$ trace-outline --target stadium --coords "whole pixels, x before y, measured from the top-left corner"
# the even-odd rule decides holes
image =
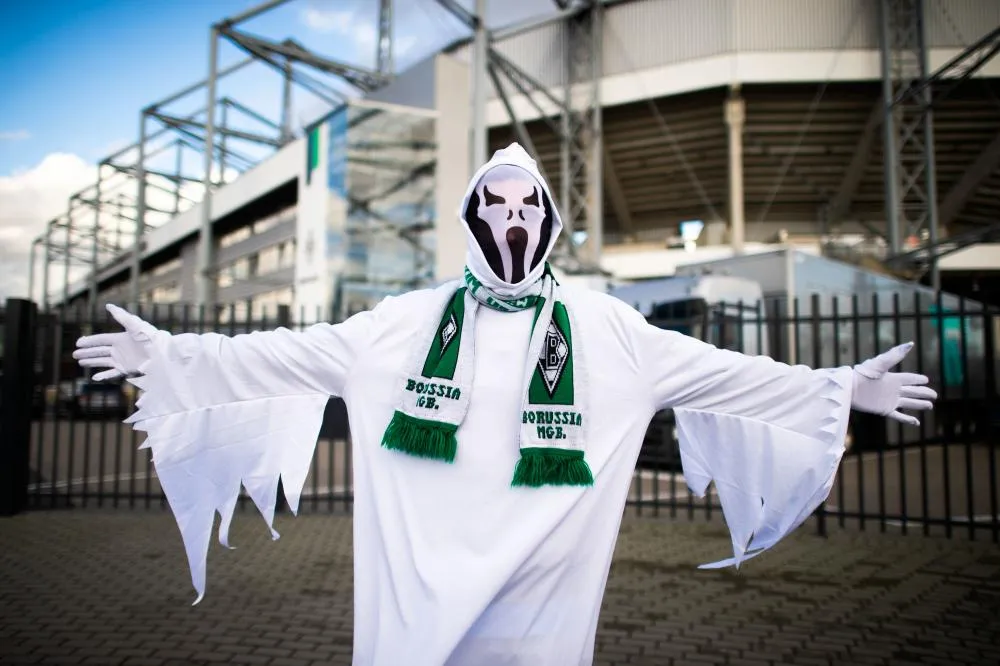
[[[248,56],[233,65],[211,61],[208,78],[140,111],[143,132],[134,145],[102,161],[99,182],[70,198],[66,214],[52,221],[32,247],[32,296],[41,303],[94,306],[104,302],[199,305],[225,319],[246,318],[282,308],[336,321],[388,294],[453,278],[461,268],[464,243],[455,210],[472,170],[497,148],[517,140],[539,159],[570,229],[554,262],[562,274],[597,286],[674,275],[679,266],[790,247],[983,301],[997,301],[1000,207],[1000,26],[1000,5],[986,0],[924,2],[909,0],[651,0],[539,3],[540,16],[515,25],[488,26],[467,8],[449,0],[423,2],[465,24],[469,35],[399,72],[393,71],[392,2],[372,3],[379,7],[377,69],[333,62],[289,39],[271,42],[242,28],[285,3],[267,2],[212,26],[213,44],[228,40]],[[259,117],[256,131],[232,118],[255,118],[254,110],[216,92],[219,81],[247,64],[270,67],[284,79],[282,119]],[[320,74],[337,80],[338,104],[303,128],[293,128],[287,109],[298,88],[316,94]],[[171,111],[171,103],[186,95],[208,102],[193,113]],[[182,152],[201,151],[193,170]]]

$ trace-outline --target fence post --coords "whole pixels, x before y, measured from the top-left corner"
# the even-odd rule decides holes
[[[821,330],[820,315],[821,306],[820,295],[814,292],[811,296],[810,329],[811,340],[813,351],[812,368],[819,369],[823,367]],[[816,510],[818,535],[827,537],[826,520],[826,501],[824,500]]]
[[[32,419],[32,407],[35,379],[34,367],[35,363],[36,307],[32,301],[12,298],[6,301],[4,321],[2,381],[0,381],[0,516],[12,516],[26,509],[28,495],[30,446]]]

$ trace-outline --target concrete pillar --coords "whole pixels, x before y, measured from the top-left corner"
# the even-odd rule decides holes
[[[744,250],[745,224],[745,207],[743,183],[743,131],[745,120],[745,104],[738,89],[734,89],[725,103],[725,120],[728,128],[729,202],[729,227],[731,244],[734,254],[742,254]]]
[[[470,170],[470,134],[454,128],[469,127],[471,107],[468,103],[470,80],[468,65],[448,55],[437,55],[435,62],[434,87],[435,108],[438,114],[435,123],[436,158],[435,195],[435,280],[442,281],[461,277],[465,262],[466,236],[459,220],[459,209],[469,180],[474,172]]]

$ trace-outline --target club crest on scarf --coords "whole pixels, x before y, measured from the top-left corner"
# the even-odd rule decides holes
[[[539,360],[539,369],[549,395],[554,397],[555,393],[569,354],[569,348],[565,337],[553,320],[547,329],[542,351]]]

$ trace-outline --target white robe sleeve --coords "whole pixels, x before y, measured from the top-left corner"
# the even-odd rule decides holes
[[[279,537],[272,527],[279,477],[292,512],[297,511],[300,495],[309,469],[328,399],[342,394],[351,365],[372,333],[376,313],[363,312],[338,325],[319,324],[299,333],[285,329],[229,337],[218,334],[156,335],[149,360],[140,368],[141,376],[130,381],[142,390],[135,413],[126,420],[148,436],[142,447],[151,449],[154,468],[182,534],[198,604],[205,592],[206,562],[215,512],[220,512],[219,541],[228,548],[228,530],[242,484],[265,519],[274,539]]]
[[[638,354],[652,387],[656,409],[674,408],[681,456],[686,484],[700,498],[713,480],[732,539],[734,557],[701,567],[712,568],[736,565],[766,550],[805,521],[828,496],[842,457],[851,404],[852,368],[818,369],[783,364],[766,357],[753,357],[715,347],[676,332],[659,329],[642,322],[637,338]]]

